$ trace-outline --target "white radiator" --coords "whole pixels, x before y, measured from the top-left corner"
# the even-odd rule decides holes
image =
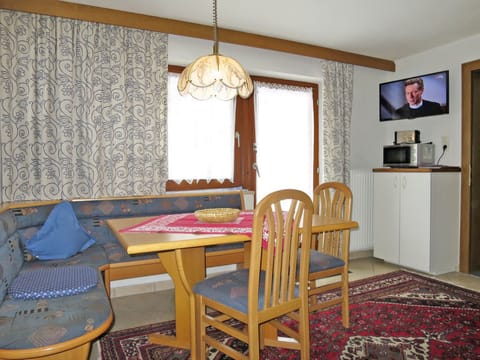
[[[351,170],[351,189],[353,194],[352,213],[352,219],[359,223],[358,229],[352,230],[350,237],[350,251],[373,250],[373,172],[370,170]]]

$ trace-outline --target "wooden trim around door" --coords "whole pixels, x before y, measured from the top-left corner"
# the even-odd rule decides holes
[[[472,72],[480,70],[480,60],[474,61],[462,64],[462,156],[461,165],[462,169],[461,178],[461,190],[460,249],[460,272],[470,273],[470,224],[470,201],[471,191],[470,187],[471,177],[471,156],[472,144],[471,140],[472,132],[472,102],[471,98],[472,94],[472,84],[471,82]]]

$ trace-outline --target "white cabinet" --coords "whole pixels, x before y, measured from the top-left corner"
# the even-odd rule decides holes
[[[458,270],[459,258],[459,225],[460,213],[459,186],[460,176],[459,172],[416,172],[412,171],[398,172],[381,171],[374,173],[374,256],[383,260],[410,268],[434,274],[438,274]]]

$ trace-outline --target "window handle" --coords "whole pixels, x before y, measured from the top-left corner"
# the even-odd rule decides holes
[[[256,162],[252,164],[252,168],[256,171],[257,176],[260,177],[260,173],[259,168]]]
[[[235,133],[235,138],[237,142],[237,148],[240,148],[240,134],[237,130]]]

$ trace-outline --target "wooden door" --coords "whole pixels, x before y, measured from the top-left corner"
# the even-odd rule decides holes
[[[480,274],[480,60],[462,64],[462,172],[461,217],[460,271],[468,273],[475,273]]]

